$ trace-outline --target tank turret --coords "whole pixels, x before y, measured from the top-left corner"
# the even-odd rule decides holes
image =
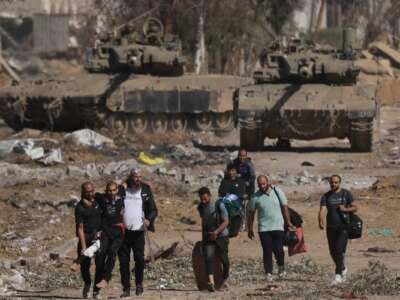
[[[85,65],[85,68],[90,72],[109,72],[113,73],[124,72],[129,72],[139,74],[147,74],[163,76],[179,76],[184,74],[184,65],[186,61],[181,52],[181,44],[179,40],[176,36],[164,35],[163,26],[159,20],[154,18],[149,18],[144,24],[142,29],[143,33],[139,33],[131,23],[118,27],[110,37],[99,39],[94,48],[88,49]]]
[[[290,146],[290,139],[311,140],[332,137],[341,139],[348,138],[351,144],[352,149],[356,151],[372,151],[372,133],[373,123],[376,113],[376,105],[374,87],[362,85],[358,82],[359,68],[355,66],[354,61],[357,55],[354,33],[351,29],[344,29],[343,34],[342,48],[338,49],[302,44],[297,40],[293,40],[286,46],[281,43],[274,42],[269,48],[264,49],[260,57],[260,66],[252,74],[257,84],[240,88],[235,99],[235,122],[240,128],[240,140],[241,146],[249,149],[258,150],[263,148],[265,137],[278,139],[277,146]]]
[[[354,65],[354,50],[351,45],[354,43],[350,42],[351,31],[345,29],[343,35],[343,40],[347,39],[349,41],[343,42],[343,49],[339,50],[327,50],[319,46],[302,45],[297,39],[284,48],[281,47],[277,48],[274,43],[268,50],[264,50],[262,56],[260,66],[253,73],[253,78],[259,83],[315,83],[338,84],[355,84],[360,71],[360,69]]]

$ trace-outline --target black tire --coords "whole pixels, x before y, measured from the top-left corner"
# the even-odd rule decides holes
[[[245,149],[251,151],[258,151],[263,149],[264,145],[264,137],[262,134],[262,130],[259,128],[250,129],[246,128],[240,128],[240,146]]]
[[[373,140],[373,123],[372,121],[370,122],[353,122],[352,124],[350,137],[349,138],[351,146],[351,150],[355,152],[372,152]]]

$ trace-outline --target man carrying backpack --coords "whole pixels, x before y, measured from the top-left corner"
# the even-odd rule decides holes
[[[216,255],[221,260],[223,267],[223,280],[225,284],[229,276],[229,264],[228,249],[229,243],[228,230],[229,218],[228,213],[223,203],[219,201],[217,202],[212,201],[211,192],[206,186],[199,189],[198,194],[201,202],[198,207],[198,209],[202,223],[202,232],[203,250],[205,255],[207,275],[208,275],[208,290],[213,292],[215,291],[214,272],[214,260]]]
[[[290,220],[289,211],[286,197],[282,190],[271,185],[266,175],[260,175],[257,179],[259,189],[253,196],[249,205],[248,232],[248,237],[252,240],[254,236],[253,225],[255,213],[257,210],[258,220],[258,229],[263,251],[263,259],[264,267],[268,282],[273,280],[272,273],[273,269],[272,254],[273,252],[279,268],[278,275],[281,278],[285,276],[284,265],[284,251],[283,247],[284,231],[284,226],[285,220],[289,230],[296,230]]]
[[[255,181],[256,177],[255,173],[255,169],[250,157],[248,157],[247,149],[241,148],[238,153],[238,157],[227,165],[232,165],[236,168],[237,177],[244,181],[245,185],[245,194],[242,200],[241,198],[243,210],[244,219],[248,219],[247,208],[247,203],[251,198],[255,191]],[[246,222],[242,225],[246,226]]]
[[[218,191],[219,197],[223,197],[232,194],[237,196],[240,200],[242,202],[244,198],[246,192],[246,188],[244,180],[238,178],[236,169],[234,165],[230,163],[227,167],[227,176],[222,180]]]
[[[347,269],[344,264],[344,258],[346,250],[348,238],[348,233],[343,218],[344,214],[357,212],[357,207],[354,203],[352,193],[345,189],[341,188],[341,177],[338,175],[332,175],[329,180],[330,187],[331,189],[321,197],[320,204],[320,208],[318,217],[319,221],[319,227],[322,231],[325,227],[325,215],[326,217],[326,231],[330,254],[335,264],[335,278],[332,284],[341,284],[345,279]]]
[[[243,180],[245,182],[246,188],[246,193],[248,197],[249,200],[251,196],[252,196],[255,190],[255,180],[256,178],[255,173],[255,169],[250,157],[248,157],[247,149],[241,148],[238,153],[238,157],[231,162],[230,164],[232,164],[235,168],[237,172],[239,178]]]

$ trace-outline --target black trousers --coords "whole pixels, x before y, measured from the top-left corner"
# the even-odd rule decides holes
[[[267,231],[265,232],[259,232],[259,235],[262,247],[263,253],[263,261],[265,273],[272,274],[273,268],[272,253],[273,253],[277,262],[278,266],[284,266],[284,252],[283,245],[284,231]]]
[[[220,237],[213,241],[203,241],[203,249],[205,256],[207,275],[213,275],[214,273],[215,258],[216,256],[221,260],[223,267],[223,279],[226,280],[229,276],[229,272],[230,266],[228,253],[229,243],[229,237]]]
[[[118,253],[120,263],[120,267],[121,281],[124,291],[129,291],[131,286],[130,257],[131,251],[132,249],[134,257],[135,265],[135,282],[136,286],[140,286],[143,282],[143,278],[145,262],[144,254],[145,240],[145,231],[134,231],[126,230],[124,239],[121,247]]]
[[[345,268],[344,263],[345,254],[347,246],[348,238],[348,234],[346,230],[342,228],[331,228],[327,227],[327,237],[329,248],[330,254],[336,266],[335,271],[336,274],[341,274]]]
[[[80,242],[78,242],[77,252],[78,256],[78,260],[80,264],[80,268],[81,276],[83,280],[85,285],[91,285],[91,281],[90,268],[92,259],[81,254],[82,247]],[[93,290],[97,291],[101,290],[95,286],[102,280],[102,275],[103,271],[102,266],[102,255],[95,255],[95,282]],[[85,234],[85,238],[86,246],[89,247],[95,239],[95,234]]]
[[[113,228],[109,228],[103,231],[100,244],[101,245],[99,254],[102,257],[101,262],[101,268],[103,271],[103,277],[107,282],[111,280],[112,272],[114,268],[117,255],[120,248],[123,242],[123,235],[121,231],[118,227]]]

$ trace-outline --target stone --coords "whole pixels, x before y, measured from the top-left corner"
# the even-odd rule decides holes
[[[57,149],[52,149],[47,153],[44,154],[43,157],[38,160],[41,163],[47,166],[48,165],[52,165],[64,163],[62,153],[61,147]]]
[[[71,166],[67,166],[66,173],[68,176],[75,177],[84,177],[86,173],[83,169],[77,166],[69,165]]]
[[[115,146],[113,140],[98,133],[92,130],[88,129],[83,129],[81,130],[75,131],[71,133],[64,136],[64,141],[74,143],[75,145],[84,146],[91,146],[100,149],[104,147],[113,147]]]

